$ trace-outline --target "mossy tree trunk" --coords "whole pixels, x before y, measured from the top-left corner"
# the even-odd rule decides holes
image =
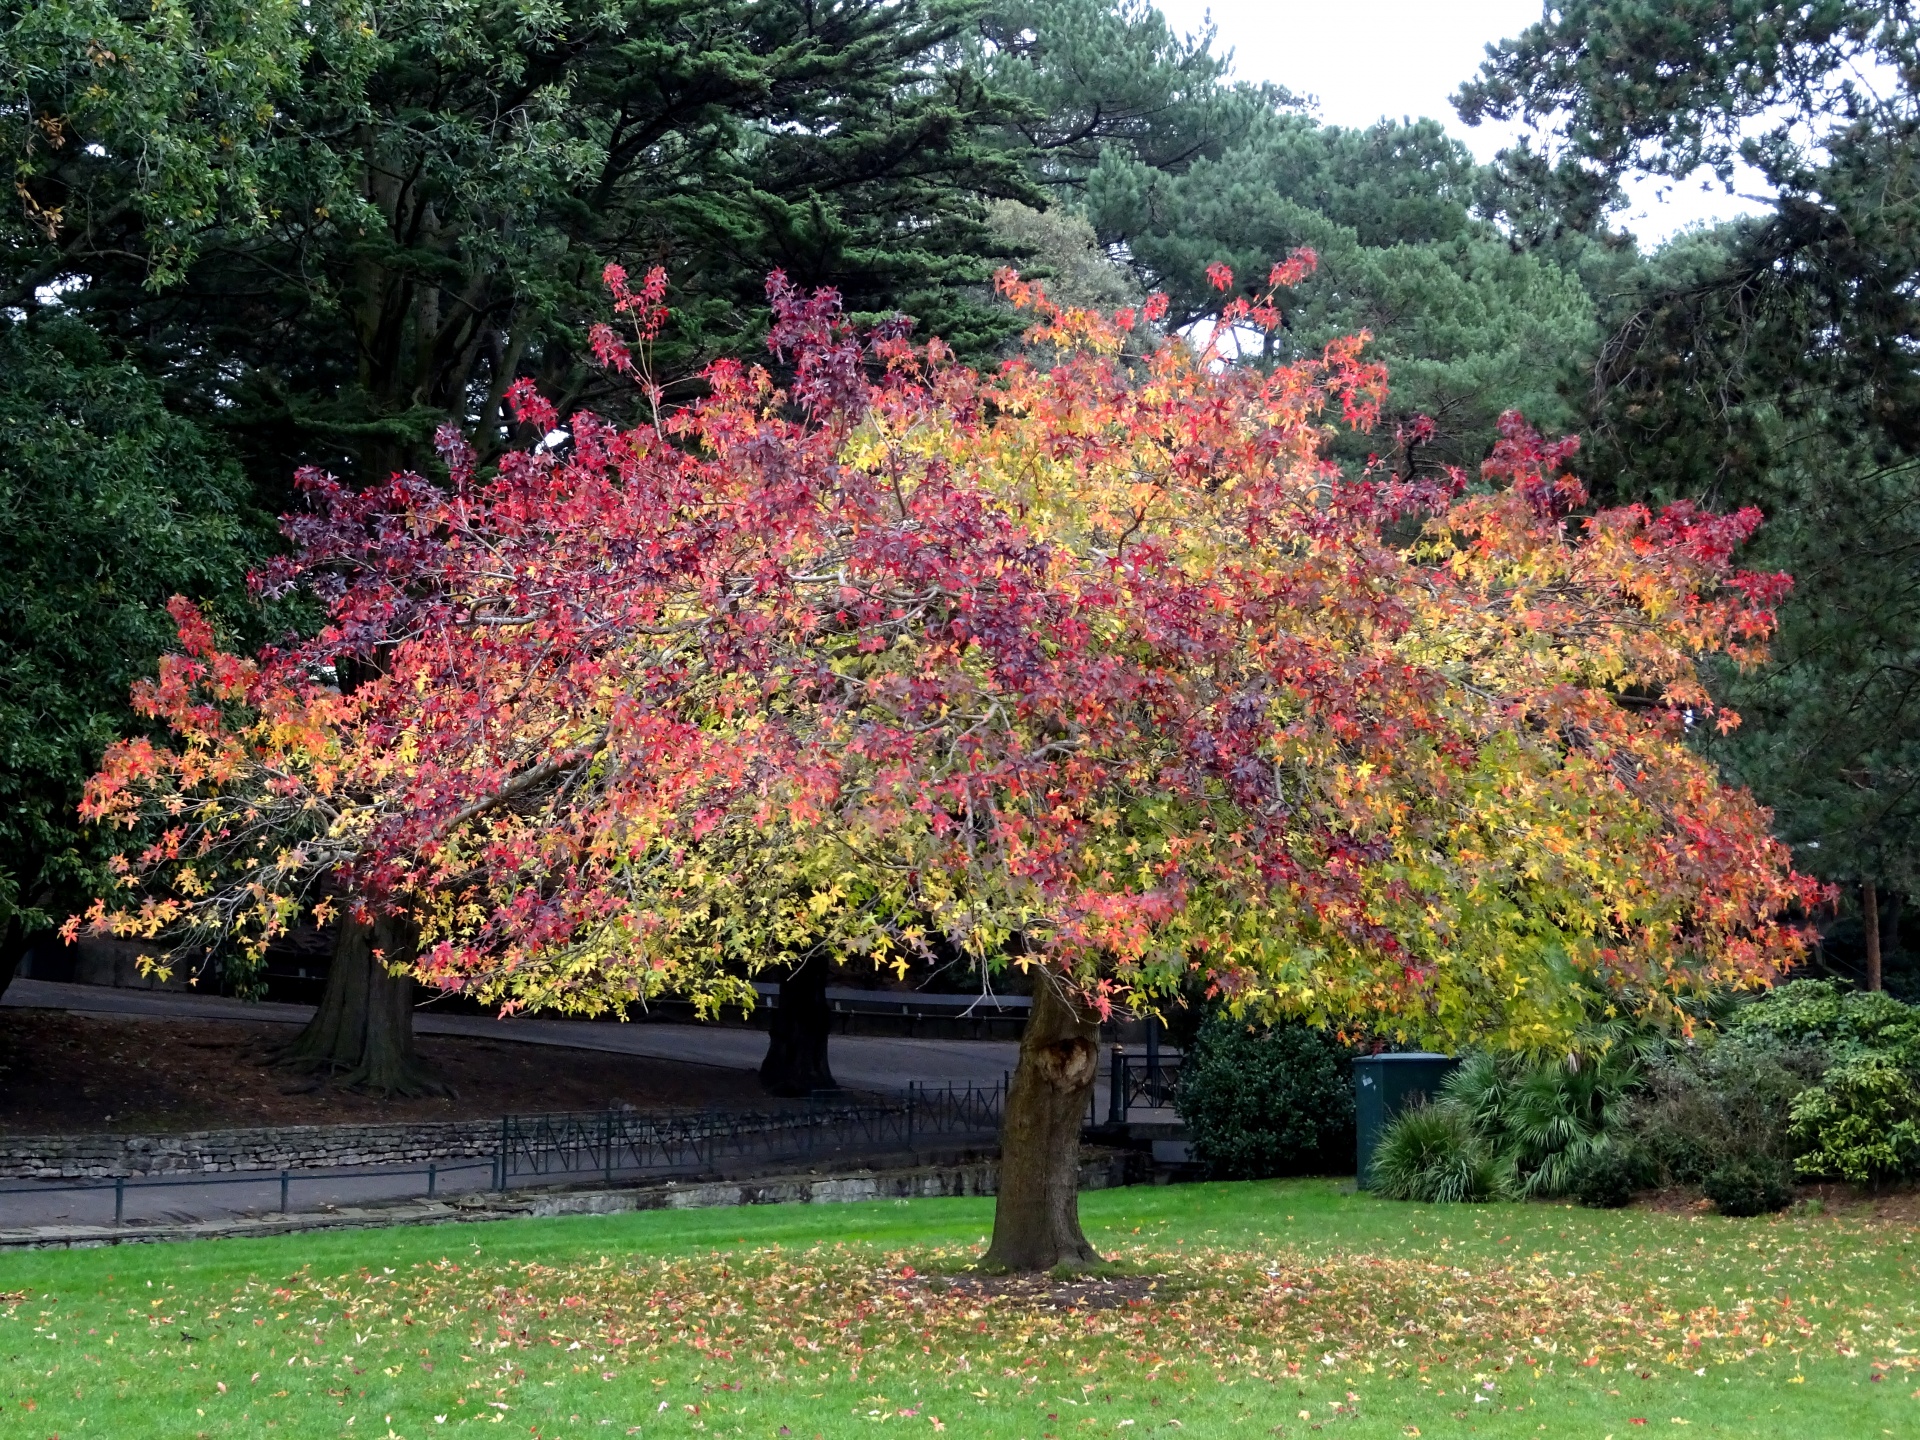
[[[1049,977],[1040,975],[1006,1104],[992,1241],[982,1265],[1024,1271],[1092,1265],[1100,1259],[1082,1232],[1078,1216],[1079,1147],[1081,1128],[1098,1069],[1099,1021],[1081,1008]]]
[[[325,989],[314,1018],[281,1055],[283,1064],[334,1078],[344,1086],[402,1095],[444,1093],[445,1086],[434,1077],[415,1050],[413,1025],[413,981],[409,975],[391,973],[388,964],[413,958],[417,944],[417,931],[404,917],[382,916],[365,923],[348,914],[339,923]]]
[[[826,991],[832,967],[829,956],[815,954],[804,961],[781,982],[777,1005],[772,1010],[769,1027],[769,1047],[759,1074],[762,1086],[773,1095],[793,1097],[837,1088],[828,1062],[831,1013]]]

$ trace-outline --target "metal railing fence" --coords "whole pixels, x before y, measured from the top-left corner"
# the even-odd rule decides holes
[[[411,1166],[125,1176],[74,1182],[40,1181],[0,1188],[0,1226],[6,1225],[6,1196],[112,1193],[114,1225],[124,1224],[127,1194],[185,1186],[278,1186],[279,1213],[289,1213],[294,1188],[323,1184],[352,1189],[354,1182],[390,1186],[377,1198],[387,1201],[439,1197],[450,1178],[486,1171],[486,1189],[503,1192],[528,1181],[551,1183],[597,1177],[604,1182],[710,1171],[729,1161],[777,1162],[883,1153],[935,1139],[983,1138],[999,1131],[1008,1085],[926,1086],[913,1081],[899,1098],[862,1102],[834,1094],[817,1094],[803,1107],[768,1112],[712,1112],[659,1116],[619,1110],[503,1116],[494,1155]],[[389,1182],[423,1177],[424,1187],[392,1189]]]
[[[1177,1053],[1154,1050],[1144,1057],[1129,1055],[1117,1044],[1112,1050],[1109,1073],[1108,1124],[1124,1124],[1132,1107],[1158,1109],[1175,1105],[1184,1057]]]
[[[687,1115],[649,1116],[620,1111],[503,1117],[496,1159],[495,1188],[508,1190],[519,1177],[599,1173],[606,1180],[626,1171],[708,1168],[727,1160],[792,1160],[827,1154],[907,1148],[924,1139],[997,1132],[1004,1109],[1006,1084],[928,1087],[912,1081],[901,1098],[877,1102],[850,1100],[834,1094],[815,1094],[803,1108],[769,1112],[706,1112]]]

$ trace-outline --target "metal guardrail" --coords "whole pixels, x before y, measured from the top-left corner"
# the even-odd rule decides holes
[[[113,1192],[115,1225],[124,1224],[127,1192],[186,1186],[279,1185],[278,1211],[288,1214],[293,1186],[325,1182],[336,1185],[424,1176],[425,1189],[379,1197],[388,1200],[438,1197],[445,1177],[485,1169],[488,1189],[503,1192],[530,1179],[548,1182],[585,1178],[639,1180],[648,1175],[708,1170],[725,1160],[788,1161],[828,1155],[849,1156],[910,1147],[920,1140],[997,1134],[1004,1112],[1007,1084],[932,1087],[913,1082],[898,1100],[856,1102],[836,1095],[815,1095],[804,1108],[765,1112],[706,1112],[687,1115],[649,1116],[619,1111],[504,1116],[493,1156],[400,1168],[326,1169],[131,1177],[72,1183],[39,1182],[0,1188],[0,1196]]]
[[[838,985],[826,987],[825,995],[831,1009],[845,1013],[917,1014],[927,1016],[980,1014],[986,1016],[1012,1015],[1024,1019],[1032,1004],[1031,996],[972,992],[964,993],[884,990]],[[780,1000],[780,984],[756,980],[752,984],[761,1004],[777,1010]]]
[[[424,1198],[438,1198],[442,1177],[485,1168],[490,1177],[497,1172],[497,1161],[491,1157],[464,1161],[435,1162],[422,1167],[363,1169],[350,1171],[281,1169],[222,1174],[183,1174],[142,1177],[116,1177],[106,1180],[65,1184],[46,1181],[0,1188],[0,1196],[17,1195],[42,1196],[65,1193],[113,1192],[115,1224],[123,1224],[126,1192],[187,1186],[195,1187],[244,1185],[271,1186],[277,1182],[279,1190],[278,1212],[289,1213],[291,1187],[300,1183],[387,1179],[425,1176]]]

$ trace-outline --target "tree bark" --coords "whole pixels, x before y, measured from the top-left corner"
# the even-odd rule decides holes
[[[323,996],[313,1020],[281,1053],[282,1064],[335,1077],[344,1086],[394,1094],[416,1095],[446,1092],[416,1053],[412,1020],[412,978],[390,972],[386,963],[411,958],[417,942],[413,926],[403,917],[379,916],[370,925],[347,914],[340,920]]]
[[[21,922],[17,913],[8,919],[0,936],[0,995],[4,994],[18,970],[20,964],[32,942],[33,936]]]
[[[793,1097],[810,1095],[813,1091],[837,1089],[828,1061],[831,1012],[826,993],[833,963],[827,956],[815,954],[802,962],[781,982],[778,1001],[770,1016],[768,1050],[758,1076],[764,1089],[773,1095]]]
[[[1076,1005],[1052,976],[1040,975],[1034,987],[1033,1006],[1022,1037],[1020,1055],[1006,1102],[992,1243],[981,1264],[1020,1272],[1097,1264],[1100,1258],[1083,1234],[1078,1217],[1079,1145],[1081,1126],[1098,1068],[1099,1020]]]
[[[1865,933],[1866,955],[1866,989],[1870,991],[1883,990],[1883,980],[1879,904],[1876,884],[1870,880],[1862,883],[1861,896]]]

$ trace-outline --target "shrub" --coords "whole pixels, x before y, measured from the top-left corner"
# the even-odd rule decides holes
[[[1514,1084],[1508,1110],[1506,1142],[1513,1190],[1524,1197],[1544,1197],[1568,1194],[1577,1169],[1611,1148],[1624,1125],[1626,1093],[1634,1075],[1630,1064],[1616,1055],[1609,1054],[1556,1060],[1531,1067]]]
[[[1348,1050],[1323,1032],[1295,1023],[1261,1031],[1218,1014],[1203,1022],[1186,1055],[1176,1103],[1189,1132],[1194,1158],[1215,1178],[1249,1179],[1288,1174],[1345,1172],[1354,1148],[1354,1112]]]
[[[1650,1171],[1649,1184],[1698,1184],[1719,1167],[1736,1162],[1767,1162],[1779,1167],[1788,1166],[1801,1147],[1791,1133],[1791,1110],[1796,1098],[1825,1071],[1825,1055],[1762,1031],[1735,1032],[1698,1047],[1675,1048],[1649,1060],[1639,1092],[1630,1103],[1628,1127],[1632,1142]]]
[[[1376,1191],[1387,1198],[1435,1203],[1476,1202],[1497,1198],[1503,1191],[1500,1161],[1486,1147],[1465,1110],[1453,1102],[1411,1106],[1394,1117],[1385,1127],[1371,1164],[1370,1178]]]
[[[1570,1166],[1567,1178],[1567,1191],[1579,1204],[1591,1208],[1617,1208],[1627,1205],[1644,1178],[1643,1165],[1637,1151],[1628,1145],[1611,1144],[1587,1151]]]
[[[1707,1176],[1703,1189],[1721,1214],[1733,1217],[1748,1217],[1777,1212],[1792,1200],[1790,1177],[1785,1167],[1776,1161],[1763,1159],[1739,1160],[1720,1165]]]
[[[1887,1053],[1908,1069],[1920,1064],[1920,1007],[1906,1004],[1883,992],[1855,991],[1830,980],[1800,980],[1785,984],[1738,1010],[1727,1026],[1730,1035],[1770,1040],[1782,1047],[1818,1049],[1833,1055],[1864,1049]]]
[[[1862,1051],[1841,1056],[1827,1071],[1820,1084],[1808,1088],[1797,1097],[1791,1108],[1791,1133],[1806,1147],[1796,1163],[1800,1173],[1868,1184],[1909,1177],[1920,1170],[1920,1096],[1908,1071],[1885,1053]]]
[[[1442,1095],[1466,1116],[1478,1135],[1495,1150],[1502,1148],[1507,1127],[1514,1080],[1520,1069],[1520,1063],[1515,1057],[1474,1050],[1465,1056],[1443,1083]]]

